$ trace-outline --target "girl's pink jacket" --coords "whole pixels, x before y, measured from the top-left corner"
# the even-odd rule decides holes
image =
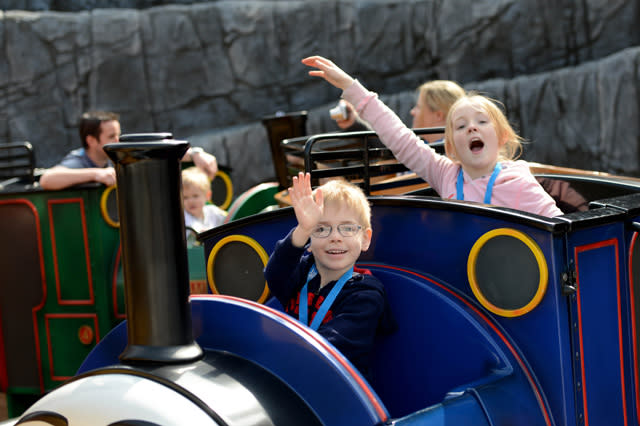
[[[361,118],[366,121],[379,136],[381,140],[405,166],[427,181],[444,199],[456,198],[456,180],[461,165],[445,156],[438,154],[401,121],[397,115],[378,99],[377,94],[366,89],[357,80],[343,92],[343,98],[353,104]],[[527,162],[522,160],[514,161],[501,161],[502,168],[495,182],[492,194],[491,204],[525,211],[543,216],[551,217],[563,214],[553,199],[540,185],[531,173]],[[488,181],[489,175],[473,179],[463,172],[464,182],[463,188],[465,201],[483,202]]]

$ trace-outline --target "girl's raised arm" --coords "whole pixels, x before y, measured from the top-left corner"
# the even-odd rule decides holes
[[[301,63],[313,68],[317,68],[317,70],[308,71],[310,76],[321,77],[331,84],[340,89],[344,90],[350,86],[353,83],[354,79],[331,61],[321,56],[313,56],[302,59]]]

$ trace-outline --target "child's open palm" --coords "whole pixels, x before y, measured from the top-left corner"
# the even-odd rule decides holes
[[[309,67],[316,68],[315,70],[309,71],[309,75],[323,78],[328,82],[338,88],[344,90],[350,86],[353,82],[353,78],[350,76],[330,60],[321,56],[312,56],[303,59],[301,62]]]
[[[298,224],[298,226],[308,237],[314,229],[322,217],[324,207],[323,202],[323,196],[321,190],[316,191],[315,200],[311,187],[311,178],[309,173],[304,173],[300,172],[297,177],[293,176],[293,184],[289,191],[292,206],[293,206]]]

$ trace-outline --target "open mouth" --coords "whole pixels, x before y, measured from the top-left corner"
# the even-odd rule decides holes
[[[484,142],[479,139],[473,139],[470,143],[469,147],[472,152],[477,152],[483,149],[484,145]]]

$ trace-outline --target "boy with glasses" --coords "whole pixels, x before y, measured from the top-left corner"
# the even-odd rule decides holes
[[[285,238],[277,242],[265,270],[265,276],[271,292],[280,302],[287,313],[318,332],[344,354],[360,371],[364,377],[369,378],[369,357],[376,335],[390,333],[395,327],[382,283],[368,271],[354,266],[361,253],[369,248],[372,232],[370,219],[371,211],[368,201],[361,189],[345,181],[331,180],[312,192],[309,174],[300,173],[293,180],[289,193],[298,224]]]

